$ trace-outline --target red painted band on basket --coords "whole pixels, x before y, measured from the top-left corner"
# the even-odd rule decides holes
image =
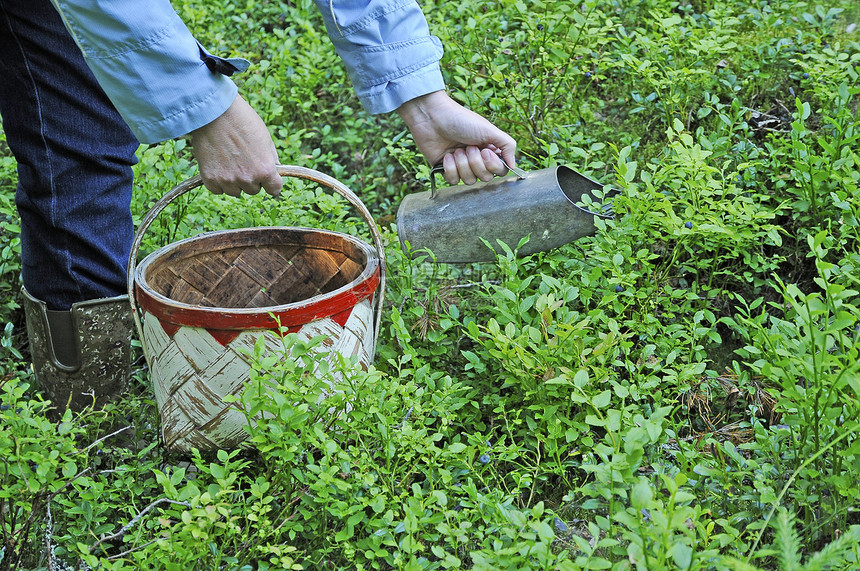
[[[266,329],[277,330],[279,322],[281,326],[288,327],[299,326],[321,318],[329,317],[342,312],[373,295],[380,282],[380,266],[373,260],[376,267],[372,273],[360,281],[354,282],[340,291],[336,291],[305,302],[297,302],[285,305],[266,308],[236,309],[181,305],[175,303],[167,304],[139,285],[135,283],[135,292],[138,303],[144,311],[153,315],[161,321],[185,326],[224,330],[231,329]]]

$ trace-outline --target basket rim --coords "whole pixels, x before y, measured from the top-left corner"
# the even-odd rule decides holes
[[[152,314],[161,321],[166,321],[175,325],[223,330],[272,329],[302,325],[314,320],[336,315],[374,295],[381,281],[381,261],[375,248],[359,238],[337,231],[313,228],[289,226],[270,226],[209,231],[165,245],[146,256],[137,266],[134,273],[134,289],[136,301],[145,312]],[[150,265],[159,259],[190,243],[209,240],[222,234],[265,233],[283,230],[332,235],[350,242],[366,254],[366,263],[362,272],[347,284],[329,292],[296,302],[272,306],[243,308],[212,307],[189,304],[172,299],[154,290],[146,281],[145,274]]]

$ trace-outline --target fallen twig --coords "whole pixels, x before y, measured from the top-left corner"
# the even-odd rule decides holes
[[[113,561],[119,559],[128,555],[133,552],[146,547],[158,541],[161,538],[156,538],[142,545],[134,547],[114,556],[108,557],[108,561]]]
[[[113,540],[123,536],[126,533],[141,520],[146,513],[156,506],[162,503],[167,503],[181,505],[187,508],[191,507],[188,502],[172,500],[167,498],[160,498],[150,504],[145,508],[127,524],[114,534],[102,538],[92,545],[90,549],[92,551],[99,545],[104,542]]]
[[[122,432],[131,428],[131,426],[126,426],[110,434],[104,436],[98,439],[86,447],[74,453],[75,454],[79,454],[87,451],[105,440],[114,436]]]

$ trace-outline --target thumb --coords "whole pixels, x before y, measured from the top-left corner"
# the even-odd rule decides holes
[[[516,167],[516,154],[517,144],[515,140],[506,133],[496,128],[494,135],[489,141],[487,148],[499,155],[508,167]]]

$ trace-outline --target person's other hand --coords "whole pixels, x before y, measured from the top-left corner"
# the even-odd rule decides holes
[[[478,180],[489,181],[496,175],[506,175],[508,170],[504,163],[515,167],[516,141],[481,116],[463,107],[453,100],[443,91],[438,91],[410,100],[396,110],[408,127],[419,149],[432,166],[442,163],[444,170],[444,178],[450,184],[455,184],[460,180],[467,184],[473,184]]]
[[[272,196],[279,196],[283,183],[276,167],[279,163],[276,148],[263,121],[253,109],[242,97],[238,95],[230,107],[215,120],[191,133],[193,153],[198,162],[203,183],[212,193],[239,196],[243,191],[249,194],[257,194],[262,187]]]

